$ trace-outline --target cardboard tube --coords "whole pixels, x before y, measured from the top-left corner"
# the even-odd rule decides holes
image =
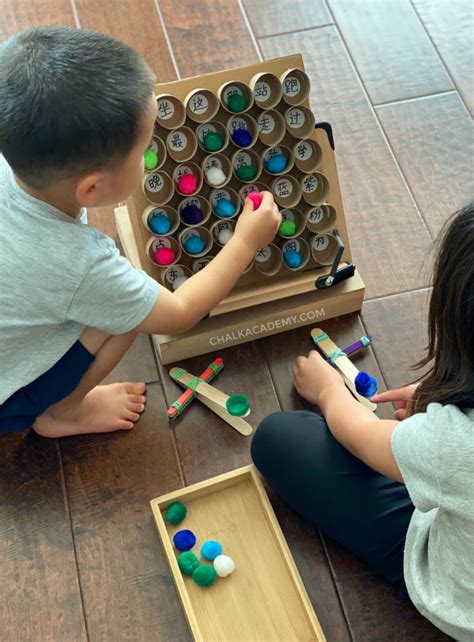
[[[281,248],[283,255],[283,261],[286,268],[292,271],[301,271],[307,264],[311,255],[310,248],[306,240],[301,237],[286,240],[281,244]],[[294,250],[299,253],[302,259],[301,264],[297,267],[291,267],[285,263],[285,253],[289,250]]]
[[[265,72],[254,75],[249,83],[250,87],[253,92],[255,102],[257,106],[263,109],[269,109],[276,106],[281,100],[283,92],[282,86],[278,77],[269,72]]]
[[[292,151],[286,146],[281,145],[279,146],[274,146],[268,149],[265,153],[263,159],[263,164],[266,172],[273,176],[277,176],[285,174],[291,171],[293,167],[294,163],[294,156]],[[273,157],[278,155],[284,155],[287,159],[287,163],[285,167],[280,171],[275,172],[271,172],[267,166],[267,162]]]
[[[302,192],[301,184],[290,174],[285,175],[275,178],[271,185],[271,190],[278,205],[285,208],[295,207],[300,200]]]
[[[305,101],[308,98],[310,90],[310,81],[308,75],[302,70],[298,68],[293,68],[285,71],[280,77],[283,93],[283,100],[288,104],[292,106],[299,105]]]
[[[192,262],[192,269],[193,273],[196,273],[200,271],[205,267],[212,261],[214,257],[212,256],[204,256],[197,259]]]
[[[258,250],[255,256],[255,267],[258,272],[267,276],[273,276],[277,274],[282,266],[283,260],[283,256],[281,250],[274,244],[270,244]]]
[[[321,173],[317,172],[313,172],[306,175],[301,179],[301,187],[304,200],[310,205],[318,205],[324,202],[329,192],[329,183],[327,178]]]
[[[171,226],[168,232],[159,234],[161,236],[170,236],[178,229],[180,222],[179,216],[176,210],[169,206],[164,206],[158,207],[151,205],[145,208],[142,213],[142,221],[144,226],[153,234],[158,234],[157,232],[150,227],[150,222],[154,216],[165,216],[168,220]]]
[[[189,278],[192,274],[191,270],[187,267],[183,265],[176,264],[167,267],[163,269],[160,276],[162,284],[170,290],[175,291],[183,281],[185,279]]]
[[[224,151],[227,147],[229,143],[229,133],[226,126],[222,123],[216,120],[214,120],[199,125],[196,129],[196,134],[199,146],[206,154],[220,152]],[[224,143],[221,148],[215,152],[207,149],[204,144],[204,139],[207,133],[218,133]]]
[[[200,195],[192,196],[183,199],[180,203],[178,209],[179,216],[182,223],[187,227],[193,227],[200,226],[204,224],[208,221],[210,217],[211,211],[210,205],[207,199]],[[184,208],[189,205],[195,205],[202,211],[203,215],[203,219],[197,223],[190,223],[186,221],[182,214]]]
[[[284,118],[279,111],[272,109],[261,112],[257,120],[258,136],[260,141],[265,145],[270,146],[278,144],[284,137],[286,133],[286,127]]]
[[[294,221],[296,227],[294,233],[289,235],[283,235],[279,230],[279,236],[286,239],[291,238],[296,238],[302,234],[306,226],[306,220],[305,215],[300,211],[293,208],[289,209],[285,209],[281,210],[282,220],[290,220]]]
[[[184,229],[179,235],[179,244],[185,254],[192,258],[197,258],[205,256],[211,250],[213,243],[213,239],[210,232],[206,227],[200,226],[195,226],[195,227]],[[199,237],[204,243],[204,247],[202,251],[194,254],[186,250],[185,245],[188,240],[195,236]]]
[[[156,122],[165,129],[174,129],[183,125],[186,117],[186,111],[184,105],[180,99],[170,94],[161,94],[156,97],[157,105],[157,113]]]
[[[169,202],[173,196],[174,192],[173,182],[169,175],[162,170],[155,170],[145,175],[142,184],[143,191],[148,200],[152,203],[158,205],[163,205]]]
[[[253,93],[248,85],[243,82],[235,80],[223,84],[218,90],[218,96],[221,104],[225,111],[231,113],[235,113],[228,106],[228,100],[230,95],[237,93],[244,97],[247,104],[246,108],[237,113],[244,113],[250,110],[254,101]]]
[[[251,182],[253,183],[248,183],[242,186],[239,191],[239,196],[243,204],[245,200],[250,193],[255,192],[269,191],[268,186],[262,183],[258,182]]]
[[[216,188],[211,191],[209,198],[212,211],[215,216],[222,220],[227,220],[235,218],[240,213],[241,209],[241,203],[237,194],[234,190],[226,186],[227,187],[221,188]],[[235,212],[232,216],[228,217],[223,217],[216,213],[216,209],[217,203],[220,199],[224,199],[228,200],[233,204],[235,208]]]
[[[202,161],[201,164],[202,171],[204,175],[204,178],[207,184],[214,188],[218,188],[223,187],[228,184],[232,177],[232,167],[229,158],[223,154],[218,153],[208,154]],[[225,176],[225,180],[219,185],[213,184],[209,179],[208,174],[214,167],[221,170]]]
[[[146,245],[146,252],[148,257],[153,264],[163,268],[168,266],[160,265],[155,258],[155,253],[158,248],[165,247],[171,249],[175,254],[174,260],[171,265],[178,263],[181,257],[181,249],[175,238],[171,237],[154,236],[149,239]]]
[[[247,149],[254,146],[258,138],[258,133],[257,124],[253,117],[247,114],[237,114],[230,117],[227,124],[227,129],[233,144],[242,149]],[[239,145],[233,138],[234,132],[240,129],[244,129],[251,135],[252,139],[248,145]]]
[[[315,118],[313,112],[309,109],[303,106],[297,106],[291,107],[285,112],[284,118],[285,116],[286,129],[289,134],[297,138],[304,139],[311,135],[313,133],[315,125]]]
[[[146,173],[150,173],[159,169],[163,166],[166,161],[167,155],[166,146],[163,140],[157,135],[155,135],[152,140],[148,148],[153,150],[157,155],[158,159],[158,163],[156,167],[152,170],[145,170]]]
[[[221,219],[214,222],[211,227],[211,233],[214,241],[218,246],[223,247],[227,241],[223,243],[220,237],[223,232],[228,231],[233,235],[235,228],[235,221],[230,219]]]
[[[324,233],[314,235],[311,240],[311,250],[314,260],[321,265],[331,265],[333,262],[339,248],[338,243],[335,237],[329,234]]]
[[[187,94],[184,101],[187,116],[196,123],[204,123],[210,120],[215,116],[219,109],[219,101],[216,95],[211,90],[203,88],[198,88]]]
[[[197,148],[197,139],[195,133],[188,127],[182,126],[171,131],[166,138],[166,145],[170,157],[177,162],[183,162],[189,160],[195,155]]]
[[[173,173],[173,180],[176,187],[177,192],[183,196],[192,196],[189,194],[185,194],[179,190],[178,183],[179,179],[185,174],[193,174],[198,180],[198,185],[195,191],[192,195],[196,194],[201,190],[203,182],[203,175],[201,170],[194,162],[186,161],[176,166],[176,167]]]
[[[237,151],[232,157],[232,165],[235,177],[240,181],[246,183],[252,183],[258,180],[262,170],[262,161],[261,156],[251,149]],[[251,166],[256,168],[256,175],[247,180],[238,176],[236,172],[241,166]]]
[[[335,208],[329,204],[317,205],[306,210],[307,228],[312,232],[319,233],[329,228],[334,226],[337,218]]]
[[[311,139],[297,141],[293,147],[293,152],[296,166],[302,173],[311,173],[316,170],[317,170],[321,163],[322,159],[322,151],[320,145],[315,141]]]

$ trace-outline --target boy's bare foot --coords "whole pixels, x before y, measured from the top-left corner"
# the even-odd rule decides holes
[[[146,388],[145,383],[115,383],[95,387],[87,394],[79,405],[74,406],[68,405],[67,400],[52,406],[36,420],[32,428],[39,434],[45,437],[59,437],[89,433],[99,433],[131,429],[139,418],[145,407],[146,399],[144,395]]]

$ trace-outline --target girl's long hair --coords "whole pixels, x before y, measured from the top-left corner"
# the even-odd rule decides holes
[[[425,411],[429,403],[453,404],[461,408],[474,408],[474,201],[469,206],[458,212],[446,224],[442,232],[434,268],[433,290],[430,301],[428,320],[428,344],[425,357],[413,367],[420,368],[432,362],[431,366],[414,393],[411,406],[411,414]]]

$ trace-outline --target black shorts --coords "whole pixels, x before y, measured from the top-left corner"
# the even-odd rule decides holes
[[[21,431],[29,428],[40,415],[51,405],[63,399],[73,392],[95,358],[78,340],[59,361],[46,372],[41,375],[35,380],[17,391],[0,406],[0,433]]]

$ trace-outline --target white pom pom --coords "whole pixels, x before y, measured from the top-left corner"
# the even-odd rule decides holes
[[[187,279],[189,277],[183,276],[176,278],[172,285],[173,291],[177,290]]]
[[[233,235],[233,231],[229,229],[224,229],[219,232],[218,236],[218,240],[221,245],[225,245],[231,239]]]
[[[213,564],[215,569],[219,577],[226,577],[234,572],[236,567],[234,562],[230,556],[224,555],[220,555],[215,558]]]
[[[212,167],[205,172],[206,178],[209,183],[214,186],[218,186],[223,184],[226,180],[227,177],[221,169],[217,167]]]

